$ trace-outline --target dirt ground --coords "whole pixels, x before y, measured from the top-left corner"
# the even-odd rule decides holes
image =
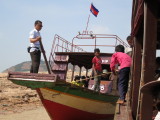
[[[43,107],[38,107],[38,108],[31,110],[24,111],[20,113],[16,113],[12,114],[2,115],[0,113],[0,120],[50,120],[50,119],[47,113]]]
[[[4,74],[0,73],[0,120],[18,120],[22,120],[23,114],[26,116],[31,117],[30,119],[25,119],[28,120],[32,120],[32,117],[36,120],[37,119],[34,118],[39,116],[39,118],[38,120],[50,120],[48,115],[43,106],[40,100],[38,95],[35,90],[32,90],[29,88],[17,85],[12,83],[11,81],[7,80],[7,74]],[[13,118],[12,116],[14,116],[14,119]],[[44,119],[43,117],[44,115]],[[24,118],[23,119],[24,120],[25,120]],[[31,111],[33,112],[30,112]],[[34,114],[31,114],[32,113]]]
[[[7,80],[7,74],[3,73],[0,73],[0,120],[50,120],[50,119],[45,109],[42,104],[38,95],[36,91],[29,88],[17,85],[12,83],[11,81]],[[67,76],[67,81],[69,82],[71,80],[72,72],[70,71],[68,71]],[[74,76],[79,74],[79,72],[75,72]],[[85,75],[85,72],[82,72],[82,75]]]

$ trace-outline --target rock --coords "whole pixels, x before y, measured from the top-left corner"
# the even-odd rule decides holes
[[[21,98],[21,96],[12,96],[12,98]]]
[[[8,107],[10,105],[6,104],[1,105],[4,107]]]
[[[30,98],[29,99],[29,94],[26,94],[22,96],[24,102],[29,102]]]
[[[4,100],[8,100],[8,98],[2,97],[1,96],[0,101]]]

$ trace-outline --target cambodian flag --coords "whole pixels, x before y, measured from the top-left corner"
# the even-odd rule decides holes
[[[91,6],[90,10],[95,17],[97,17],[98,13],[99,13],[98,9],[96,9],[93,5],[92,3]]]

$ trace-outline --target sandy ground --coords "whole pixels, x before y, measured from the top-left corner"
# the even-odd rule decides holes
[[[7,79],[7,74],[0,74],[0,120],[33,120],[31,119],[38,120],[50,120],[50,119],[42,104],[36,91],[26,87],[21,86],[14,84],[8,80]]]
[[[50,120],[50,119],[47,113],[43,107],[40,107],[34,110],[25,111],[20,113],[11,114],[5,115],[0,115],[0,120]]]
[[[4,74],[0,73],[0,120],[50,120],[50,119],[45,109],[42,104],[36,91],[29,88],[17,85],[12,83],[11,81],[7,80],[7,74]],[[72,72],[69,71],[67,74],[67,81],[69,82],[71,80]],[[80,73],[76,71],[74,75],[78,75]],[[82,75],[85,75],[85,72],[82,72]]]

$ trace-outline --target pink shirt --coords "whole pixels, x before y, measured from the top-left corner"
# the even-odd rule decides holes
[[[125,53],[121,52],[117,52],[113,54],[111,60],[110,67],[112,72],[115,68],[115,65],[118,64],[120,65],[120,69],[127,67],[130,67],[131,66],[131,62],[132,60],[130,56]]]
[[[102,65],[101,67],[102,61],[100,57],[99,58],[95,56],[92,60],[93,65],[94,63],[95,70],[102,71]]]

